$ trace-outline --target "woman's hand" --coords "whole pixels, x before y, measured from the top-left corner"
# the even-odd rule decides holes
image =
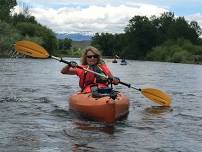
[[[70,66],[73,68],[75,68],[79,65],[74,61],[70,61],[69,67]]]
[[[70,61],[70,63],[64,67],[63,68],[61,71],[62,75],[63,74],[75,75],[76,73],[76,68],[78,65],[76,62],[72,61]]]
[[[112,82],[114,85],[118,85],[120,81],[121,80],[117,77],[112,77]]]

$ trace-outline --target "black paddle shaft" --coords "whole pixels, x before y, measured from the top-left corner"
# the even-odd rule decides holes
[[[128,88],[132,88],[139,91],[142,91],[142,89],[133,87],[132,85],[131,87],[131,84],[123,82],[120,81],[119,83],[128,87]]]
[[[119,83],[128,87],[129,89],[131,86],[132,85],[124,82],[122,82],[120,81]]]
[[[67,64],[70,66],[71,66],[71,62],[65,60],[61,58],[60,59],[59,61]],[[76,67],[80,69],[85,69],[82,67],[77,65]]]
[[[128,87],[129,88],[133,88],[139,91],[140,91],[142,90],[131,86],[131,84],[120,81],[119,83]],[[80,69],[87,70],[85,71],[91,72],[100,76],[104,76],[105,75],[100,75],[99,73],[92,71],[88,69],[86,69],[82,67],[77,65],[76,67]],[[71,62],[65,60],[64,61],[61,57],[59,61],[67,64],[70,66],[71,66]],[[108,78],[111,82],[113,79],[108,77]]]

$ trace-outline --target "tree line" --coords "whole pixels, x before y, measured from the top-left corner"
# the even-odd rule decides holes
[[[162,61],[192,63],[202,63],[202,40],[200,37],[202,33],[201,28],[196,21],[187,22],[184,17],[175,17],[174,13],[170,12],[165,12],[160,17],[154,16],[149,18],[145,16],[135,16],[130,19],[128,25],[124,28],[124,32],[119,34],[105,33],[96,33],[92,38],[91,44],[101,50],[104,56],[113,56],[118,55],[129,59]],[[42,25],[36,21],[35,17],[30,15],[29,8],[25,5],[23,5],[23,10],[20,14],[14,13],[13,15],[12,10],[17,4],[16,0],[0,0],[0,56],[9,56],[9,50],[16,41],[25,39],[33,41],[43,46],[49,53],[54,54],[66,55],[71,53],[78,55],[81,53],[81,49],[71,49],[72,45],[72,40],[68,39],[60,40],[56,38],[56,34],[50,29]]]
[[[108,56],[113,56],[116,54],[130,59],[145,60],[153,60],[162,61],[175,62],[194,63],[202,61],[202,39],[200,38],[201,34],[201,28],[196,21],[187,22],[184,17],[175,17],[174,13],[170,12],[164,12],[160,17],[154,16],[150,18],[143,16],[135,16],[131,19],[130,19],[128,24],[125,28],[123,33],[119,34],[103,33],[96,33],[92,40],[92,44],[102,50],[103,55]]]

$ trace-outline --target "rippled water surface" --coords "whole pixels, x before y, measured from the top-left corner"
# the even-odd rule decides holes
[[[107,63],[114,75],[118,76],[123,82],[131,83],[138,88],[154,87],[165,91],[172,96],[173,103],[171,108],[164,108],[160,107],[143,96],[137,91],[121,85],[115,86],[116,89],[125,93],[130,98],[130,111],[127,119],[122,121],[117,122],[114,126],[107,126],[101,123],[91,121],[83,120],[74,115],[69,109],[67,100],[68,96],[78,90],[78,77],[59,74],[63,64],[51,59],[42,60],[38,59],[0,59],[0,152],[27,152],[31,151],[50,152],[66,152],[71,151],[76,152],[80,151],[91,152],[106,152],[110,151],[117,152],[124,152],[122,151],[133,152],[197,152],[202,151],[202,65],[179,64],[154,62],[128,61],[128,65],[122,67],[119,63],[115,64],[111,63],[112,60],[106,60]],[[68,57],[67,60],[73,60]],[[78,59],[73,59],[78,62]]]

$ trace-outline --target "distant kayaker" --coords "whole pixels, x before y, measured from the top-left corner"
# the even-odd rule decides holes
[[[112,62],[113,63],[117,63],[117,61],[115,57]]]
[[[61,71],[62,74],[64,74],[76,75],[80,78],[79,85],[82,91],[83,92],[88,93],[92,91],[92,87],[96,86],[98,88],[107,88],[110,83],[108,79],[105,78],[94,74],[90,72],[85,71],[82,69],[76,68],[77,64],[77,63],[73,61],[72,60],[71,65],[66,65]],[[112,78],[112,81],[111,82],[116,85],[117,84],[121,81],[120,80],[112,75],[112,74],[107,66],[102,59],[100,51],[96,48],[91,46],[85,49],[82,56],[81,57],[81,64],[80,66],[86,69],[88,69],[107,76],[110,78]]]
[[[124,56],[121,60],[121,62],[126,62],[125,58]]]

